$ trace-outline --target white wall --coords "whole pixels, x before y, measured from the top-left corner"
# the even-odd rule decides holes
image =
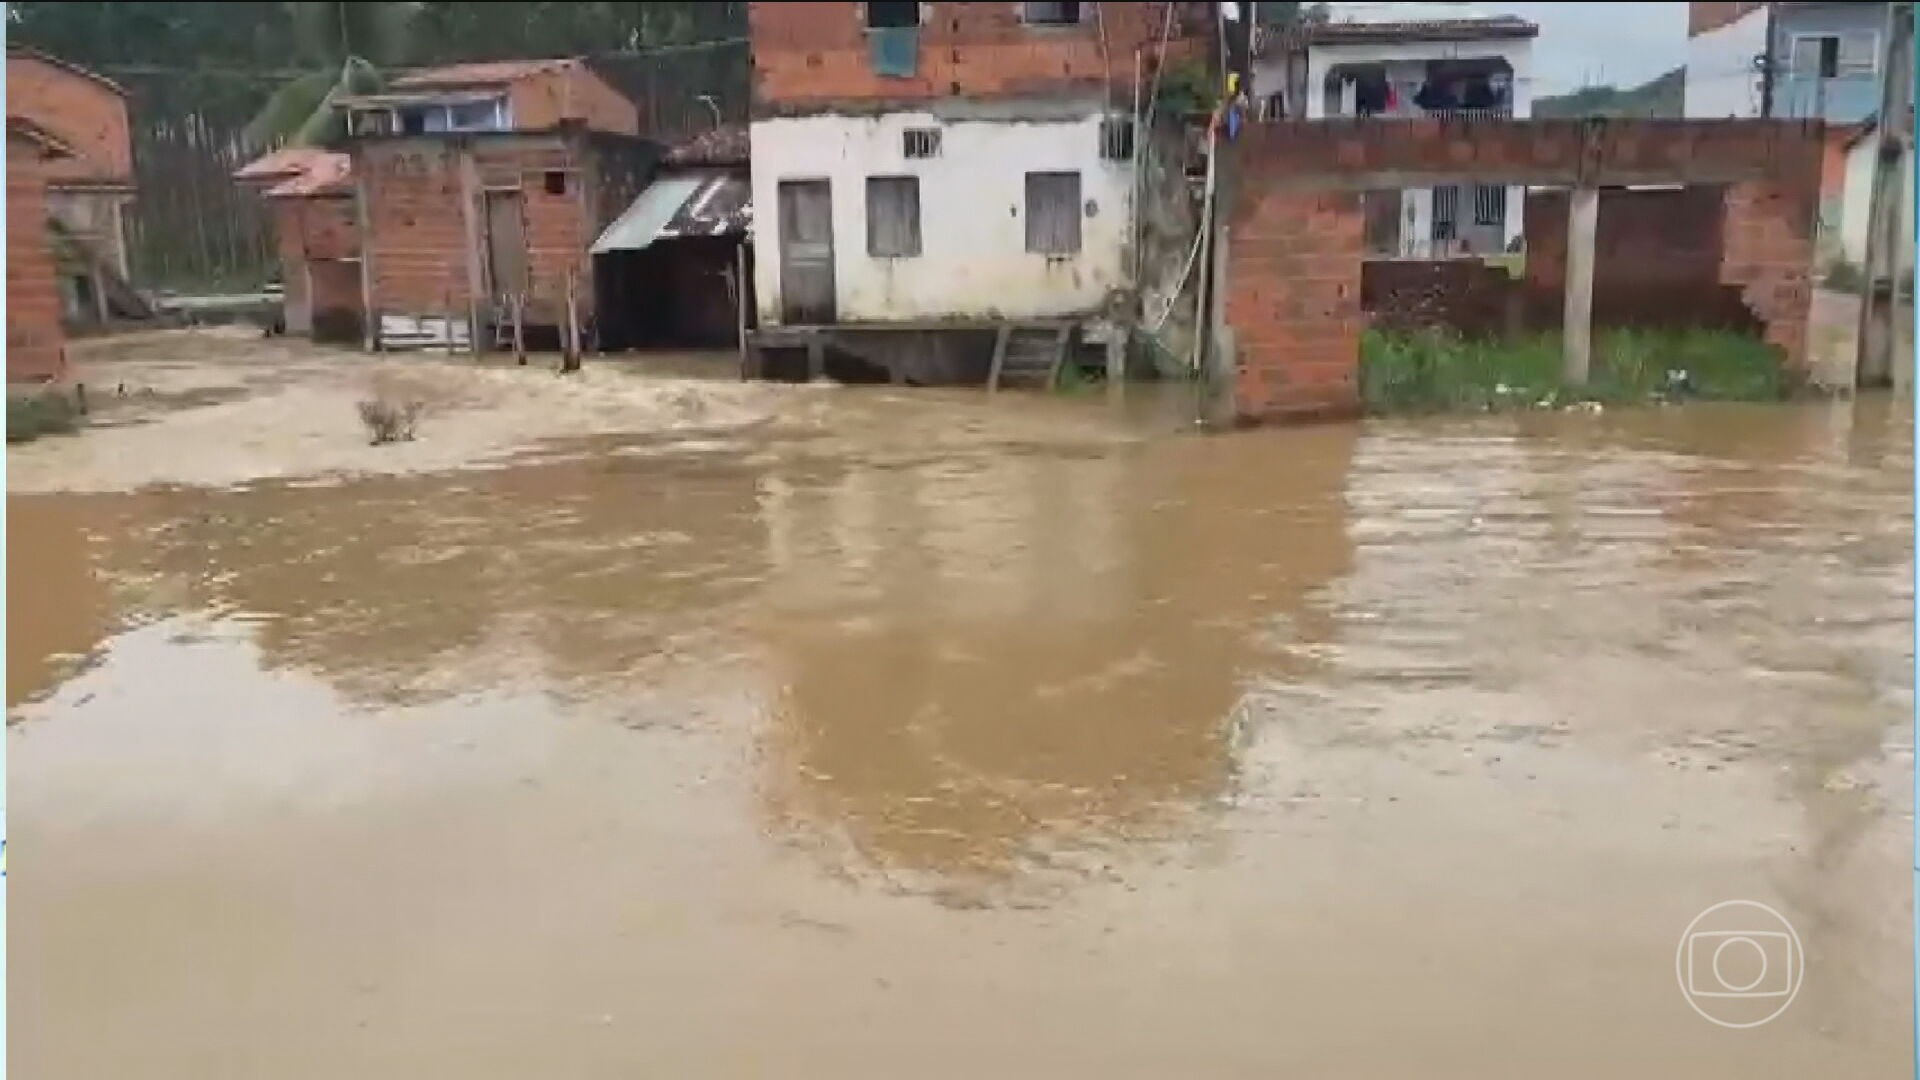
[[[1307,119],[1325,119],[1324,88],[1328,72],[1336,65],[1417,63],[1445,59],[1504,59],[1513,73],[1513,117],[1530,118],[1532,98],[1532,41],[1528,39],[1492,39],[1478,42],[1449,41],[1314,45],[1309,48],[1307,80]]]
[[[1875,157],[1876,140],[1870,136],[1860,140],[1849,150],[1846,160],[1841,218],[1841,245],[1844,258],[1858,267],[1864,267],[1865,262]],[[1898,203],[1902,216],[1901,236],[1905,238],[1900,264],[1910,274],[1914,265],[1913,190],[1912,155],[1907,155],[1899,190],[1903,194]]]
[[[781,310],[777,184],[788,179],[828,179],[832,184],[837,312],[840,322],[956,318],[1041,317],[1093,311],[1128,280],[1133,165],[1099,157],[1099,114],[1064,120],[942,119],[929,112],[911,111],[872,116],[823,115],[757,120],[751,125],[756,297],[762,323],[778,324]],[[1030,171],[1080,171],[1083,249],[1076,256],[1050,257],[1025,251],[1025,174]],[[922,253],[919,257],[881,258],[867,255],[865,184],[868,177],[903,175],[920,177]],[[907,128],[941,128],[942,148],[938,158],[904,158],[903,133]]]
[[[1747,13],[1726,26],[1688,37],[1686,58],[1683,111],[1684,117],[1707,119],[1734,117],[1747,118],[1758,117],[1761,111],[1760,78],[1753,65],[1755,58],[1766,53],[1767,14],[1764,6]]]

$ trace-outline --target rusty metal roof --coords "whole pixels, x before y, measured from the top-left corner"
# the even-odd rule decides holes
[[[581,57],[528,60],[511,60],[464,63],[413,71],[392,79],[390,85],[397,89],[453,89],[502,86],[532,76],[585,66]]]

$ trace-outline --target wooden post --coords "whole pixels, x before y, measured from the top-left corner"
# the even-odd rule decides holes
[[[574,271],[570,268],[565,277],[565,293],[566,321],[564,331],[562,365],[560,370],[564,373],[578,372],[581,367],[580,338],[576,306],[576,285]]]
[[[746,258],[746,245],[743,240],[736,250],[734,273],[734,285],[736,304],[737,347],[739,355],[740,371],[743,380],[749,375],[748,329],[748,308],[746,278],[747,271]]]
[[[1587,384],[1591,367],[1592,330],[1592,302],[1599,195],[1598,187],[1583,184],[1570,191],[1563,324],[1563,379],[1570,387]]]
[[[457,143],[453,152],[457,153],[461,184],[461,199],[467,280],[469,343],[473,357],[478,358],[480,347],[480,297],[488,292],[481,260],[482,229],[479,217],[484,210],[477,168],[470,143]]]
[[[1880,106],[1874,134],[1875,158],[1868,217],[1864,273],[1864,292],[1859,315],[1854,385],[1861,388],[1888,386],[1893,380],[1894,364],[1912,364],[1912,356],[1896,357],[1896,349],[1902,253],[1907,238],[1903,236],[1902,184],[1911,147],[1904,123],[1912,104],[1914,12],[1910,4],[1889,4],[1882,57]],[[1883,278],[1889,291],[1884,308],[1877,302]]]
[[[527,362],[524,333],[525,293],[515,292],[512,297],[511,306],[513,345],[516,362],[519,366],[525,366]]]
[[[373,304],[373,241],[375,236],[369,211],[368,174],[371,168],[371,157],[362,154],[354,164],[356,215],[360,236],[359,271],[362,303],[361,314],[363,322],[362,334],[364,351],[374,352],[379,344],[379,329],[380,317]]]

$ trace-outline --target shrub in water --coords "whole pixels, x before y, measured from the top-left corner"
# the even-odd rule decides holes
[[[373,445],[378,445],[411,440],[415,437],[417,421],[424,404],[417,400],[398,400],[383,397],[363,400],[358,403],[359,416],[366,427]]]

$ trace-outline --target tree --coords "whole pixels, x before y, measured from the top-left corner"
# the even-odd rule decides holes
[[[378,92],[385,85],[376,62],[393,62],[406,57],[412,25],[420,13],[420,4],[404,2],[289,2],[294,48],[299,60],[313,69],[276,89],[244,129],[244,139],[257,148],[276,144],[317,145],[346,135],[341,97]]]

